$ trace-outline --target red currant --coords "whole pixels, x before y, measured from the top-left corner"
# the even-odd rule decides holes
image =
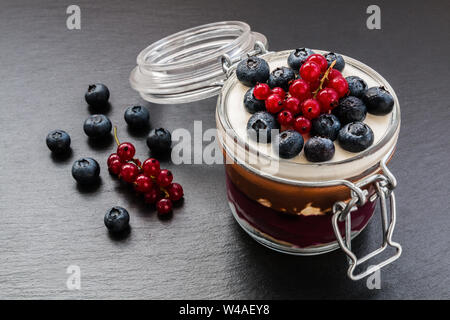
[[[109,163],[108,168],[109,172],[115,175],[118,175],[120,173],[121,169],[121,168],[123,164],[119,159],[114,159],[116,160],[113,160]]]
[[[337,78],[333,78],[328,84],[328,87],[334,89],[337,93],[340,99],[341,98],[345,96],[349,93],[349,88],[348,83],[346,79],[342,77],[335,77]]]
[[[309,84],[310,86],[310,90],[313,92],[317,90],[319,88],[320,84],[320,80],[318,80],[314,82]]]
[[[120,178],[124,180],[126,182],[130,183],[134,182],[135,179],[139,173],[139,168],[133,163],[127,163],[123,164],[120,170]]]
[[[169,194],[170,199],[173,201],[175,201],[180,200],[183,196],[184,195],[182,186],[180,184],[176,183],[173,183],[167,187],[167,190]]]
[[[328,112],[338,105],[339,101],[339,97],[338,94],[334,89],[330,88],[325,88],[321,90],[320,90],[317,95],[317,100],[318,100],[321,107],[321,109],[322,113],[326,113]]]
[[[260,83],[256,85],[253,90],[253,95],[256,99],[261,100],[265,100],[271,94],[271,90],[269,86],[267,84],[263,83]]]
[[[267,111],[271,113],[278,113],[283,107],[283,98],[282,98],[277,94],[272,94],[266,99],[265,103]]]
[[[314,119],[320,116],[321,110],[319,102],[315,99],[308,99],[303,102],[302,107],[302,113],[304,117],[310,120]]]
[[[278,121],[281,125],[287,126],[291,125],[293,122],[294,118],[291,112],[286,110],[279,112],[277,119]]]
[[[309,84],[305,80],[299,79],[293,81],[289,88],[289,92],[293,97],[298,98],[300,102],[310,97],[311,93]]]
[[[326,71],[328,67],[328,63],[325,57],[320,54],[313,54],[309,56],[306,61],[311,61],[316,63],[320,66],[321,72],[325,72]]]
[[[300,105],[300,100],[294,97],[289,97],[285,102],[285,108],[289,111],[294,115],[298,114],[301,110]]]
[[[159,186],[164,187],[166,187],[172,183],[173,177],[172,173],[168,170],[163,168],[157,178],[157,182]]]
[[[302,79],[308,82],[314,82],[318,80],[320,76],[321,72],[321,70],[320,65],[312,61],[307,61],[301,66],[300,71],[300,75]]]
[[[156,177],[159,175],[160,171],[160,165],[159,161],[153,158],[148,158],[150,159],[145,160],[143,164],[142,165],[143,173],[149,177]]]
[[[134,183],[134,187],[136,191],[140,192],[145,193],[149,192],[152,188],[153,184],[152,179],[147,176],[143,174],[140,174],[135,178]]]
[[[155,203],[159,200],[161,199],[161,192],[159,188],[160,187],[154,187],[148,192],[144,194],[144,199],[146,203],[150,203],[151,204]]]
[[[285,98],[285,94],[286,94],[284,90],[280,87],[276,87],[271,90],[272,95],[273,94],[276,94],[280,96],[283,100]]]
[[[343,78],[343,77],[340,71],[336,69],[332,68],[329,73],[327,79],[329,81],[333,80],[332,79],[340,77]]]
[[[123,142],[125,143],[121,143],[117,148],[117,154],[123,162],[131,160],[134,157],[135,153],[135,148],[132,143],[127,142]]]
[[[114,160],[118,160],[121,161],[120,157],[115,153],[113,153],[108,157],[107,161],[107,165],[109,168],[111,164]]]
[[[294,129],[298,132],[302,134],[305,134],[309,132],[311,128],[311,124],[310,120],[302,116],[300,116],[296,118],[294,124]]]
[[[169,199],[164,198],[159,200],[156,205],[157,211],[159,215],[164,215],[168,214],[172,212],[172,201]]]

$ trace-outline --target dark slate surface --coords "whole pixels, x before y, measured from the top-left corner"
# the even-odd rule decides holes
[[[358,298],[372,299],[449,298],[450,278],[449,223],[449,137],[450,105],[448,96],[449,80],[449,1],[376,1],[382,10],[382,30],[370,31],[365,26],[367,1],[342,1],[190,1],[77,1],[82,13],[82,30],[67,31],[65,13],[68,3],[48,1],[17,1],[3,0],[0,15],[1,158],[0,298],[268,298]],[[267,36],[272,50],[280,50],[301,46],[334,50],[362,60],[385,76],[396,90],[402,105],[402,126],[397,152],[390,166],[398,178],[398,223],[394,238],[403,244],[404,252],[402,258],[382,271],[381,290],[367,290],[365,281],[353,282],[345,277],[346,261],[341,251],[317,257],[293,257],[269,251],[250,239],[234,222],[226,203],[223,167],[202,165],[176,166],[164,162],[184,187],[187,195],[183,205],[170,221],[161,221],[130,192],[108,176],[104,163],[114,144],[112,140],[102,145],[90,144],[82,130],[82,123],[90,113],[82,97],[89,82],[106,82],[112,93],[112,108],[107,114],[119,128],[119,136],[136,144],[139,158],[148,156],[144,138],[129,134],[122,117],[126,105],[141,103],[151,108],[151,125],[193,130],[194,120],[202,120],[204,130],[214,127],[215,98],[190,104],[161,106],[146,103],[129,87],[128,78],[138,52],[148,44],[181,29],[220,20],[242,20]],[[70,174],[71,163],[80,156],[93,156],[102,163],[102,184],[96,191],[78,189]],[[128,238],[118,241],[109,236],[103,224],[103,214],[112,205],[122,205],[130,210],[132,231]],[[44,143],[47,132],[55,127],[67,130],[72,136],[73,153],[68,159],[58,160],[51,156]],[[374,221],[355,243],[358,252],[374,248],[379,239],[378,223]],[[66,267],[77,264],[81,269],[81,291],[66,289]]]

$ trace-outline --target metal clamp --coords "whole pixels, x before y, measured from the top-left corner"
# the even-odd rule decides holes
[[[236,57],[232,59],[231,58],[228,54],[223,54],[221,59],[223,72],[225,73],[227,78],[231,75],[232,72],[236,69],[237,65],[242,59],[241,57]],[[246,57],[256,56],[268,53],[268,51],[265,46],[261,41],[256,41],[254,45],[254,49],[246,54],[248,56]]]
[[[386,166],[387,156],[379,163],[383,173],[373,175],[355,184],[351,183],[348,185],[351,190],[351,198],[347,203],[343,202],[338,202],[334,204],[333,209],[332,224],[335,235],[340,246],[347,256],[349,261],[349,266],[347,274],[350,279],[355,280],[359,280],[373,273],[383,267],[398,259],[402,253],[402,249],[401,245],[391,240],[396,221],[396,205],[394,191],[397,183],[395,178]],[[360,188],[374,183],[376,190],[376,197],[380,199],[380,204],[383,234],[383,241],[382,246],[363,257],[358,259],[355,254],[351,251],[351,212],[355,210],[366,203],[368,192]],[[389,246],[395,248],[396,252],[394,255],[378,264],[367,269],[363,272],[358,274],[354,273],[357,266],[360,265],[384,251]],[[338,224],[339,221],[345,221],[345,241],[342,236]],[[389,199],[390,216],[388,220],[388,208],[386,202]]]

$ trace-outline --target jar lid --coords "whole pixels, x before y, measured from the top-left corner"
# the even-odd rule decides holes
[[[244,22],[236,21],[223,21],[204,25],[188,29],[174,34],[155,42],[140,52],[137,58],[137,65],[130,74],[130,83],[133,89],[139,92],[143,99],[151,102],[163,104],[182,103],[190,102],[208,98],[220,94],[223,83],[227,76],[222,63],[224,54],[228,63],[238,61],[246,55],[251,53],[259,43],[267,48],[267,40],[264,35],[251,31],[250,26]]]

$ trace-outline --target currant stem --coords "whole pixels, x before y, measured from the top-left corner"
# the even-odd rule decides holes
[[[323,85],[325,81],[328,77],[329,74],[331,70],[334,66],[336,64],[337,60],[334,60],[328,68],[324,74],[320,82],[320,84],[318,88],[314,91],[313,97],[316,98],[317,95],[319,91],[323,89]]]
[[[114,126],[114,138],[117,145],[119,146],[120,144],[119,140],[117,136],[117,128],[118,127]]]

